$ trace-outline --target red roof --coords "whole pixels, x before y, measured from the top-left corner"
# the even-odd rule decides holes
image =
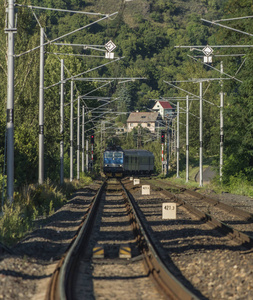
[[[168,103],[170,102],[164,101],[159,101],[160,105],[165,109],[172,109],[172,106]]]

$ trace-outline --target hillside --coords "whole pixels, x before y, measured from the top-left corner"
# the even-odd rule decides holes
[[[119,11],[119,15],[123,16],[123,20],[129,27],[133,27],[137,26],[140,20],[156,21],[162,23],[167,22],[169,18],[179,21],[179,23],[184,23],[184,18],[192,14],[196,14],[200,16],[208,15],[210,16],[215,14],[217,16],[219,13],[219,9],[222,4],[225,4],[226,1],[216,0],[218,1],[188,0],[183,1],[177,0],[163,0],[157,1],[151,0],[123,0],[119,1],[115,0],[102,1],[104,0],[93,1],[91,0],[85,4],[85,9],[90,10],[96,12],[111,13],[113,11]]]
[[[75,95],[83,95],[96,89],[95,96],[119,97],[118,101],[113,102],[110,108],[114,111],[127,112],[135,110],[146,111],[154,105],[155,98],[178,96],[185,97],[185,93],[168,85],[163,81],[184,80],[191,78],[216,78],[220,76],[218,72],[195,61],[187,55],[201,54],[174,48],[178,45],[237,44],[251,44],[251,38],[238,33],[205,24],[199,19],[202,17],[210,20],[225,17],[252,16],[252,0],[136,0],[130,1],[102,0],[92,1],[72,0],[68,1],[30,0],[29,4],[41,6],[73,10],[93,11],[103,13],[120,12],[117,16],[89,27],[65,38],[62,42],[103,46],[110,38],[117,45],[115,55],[124,59],[109,64],[105,58],[96,58],[100,53],[96,50],[79,47],[48,45],[45,51],[45,86],[57,85],[45,90],[45,152],[46,176],[57,179],[59,163],[59,141],[61,137],[59,131],[59,99],[60,59],[64,58],[66,77],[82,73],[87,77],[95,78],[140,77],[144,79],[119,84],[117,79],[101,88],[101,81],[85,81],[76,82]],[[252,117],[250,113],[252,109],[252,49],[243,49],[239,51],[245,56],[229,57],[214,57],[212,67],[219,70],[221,58],[224,62],[224,71],[232,76],[236,75],[243,84],[233,81],[223,83],[226,96],[224,113],[226,120],[224,127],[226,132],[225,147],[227,157],[224,173],[228,181],[235,165],[237,174],[243,174],[250,180],[253,173],[251,169],[253,158]],[[37,180],[38,142],[39,51],[33,51],[15,59],[15,162],[17,185]],[[33,48],[39,44],[39,25],[34,16],[35,15],[45,29],[48,39],[53,39],[95,21],[99,18],[62,12],[35,10],[34,15],[28,7],[18,7],[17,32],[15,36],[15,53],[18,54]],[[205,105],[203,115],[204,121],[204,154],[217,156],[219,152],[219,102],[220,82],[204,83],[205,96],[214,106]],[[0,157],[2,169],[4,165],[6,110],[7,62],[6,57],[7,49],[5,29],[5,1],[0,0],[0,22],[1,26],[0,37],[0,73],[1,77],[0,88],[1,113],[0,122]],[[190,149],[192,158],[198,156],[199,140],[199,122],[197,118],[190,118]],[[65,154],[68,162],[69,136],[69,106],[66,104]],[[227,23],[245,31],[252,32],[251,19]],[[196,84],[182,83],[180,87],[198,96],[199,88]],[[88,99],[82,102],[89,108],[100,106],[99,102]],[[199,106],[196,101],[191,103],[191,111],[193,115],[199,115]],[[229,49],[218,49],[215,54],[229,55],[237,51]],[[70,84],[68,80],[65,87],[66,103],[70,98]],[[185,129],[182,124],[181,146],[185,146]],[[24,167],[31,171],[25,175],[21,174]],[[185,123],[185,115],[182,113],[181,123]],[[88,123],[86,131],[95,125]],[[125,117],[115,120],[124,123]],[[69,172],[67,166],[65,172],[67,177]],[[23,0],[19,4],[29,3]],[[108,65],[99,68],[103,63]],[[90,59],[87,55],[94,55]]]

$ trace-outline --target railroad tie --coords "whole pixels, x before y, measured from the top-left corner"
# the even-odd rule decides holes
[[[125,245],[120,245],[119,254],[119,258],[129,258],[133,257],[131,255],[131,247],[127,244],[123,244]]]

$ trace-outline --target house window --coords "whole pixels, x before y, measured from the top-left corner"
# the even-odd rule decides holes
[[[149,127],[152,125],[149,123],[146,125]]]
[[[146,118],[146,116],[141,116],[142,119]]]

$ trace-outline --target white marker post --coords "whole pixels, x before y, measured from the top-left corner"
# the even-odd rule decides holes
[[[133,182],[134,185],[136,185],[140,184],[140,179],[134,179]]]
[[[162,219],[176,219],[176,203],[163,203],[162,206]]]
[[[150,195],[150,185],[142,185],[142,195]]]

